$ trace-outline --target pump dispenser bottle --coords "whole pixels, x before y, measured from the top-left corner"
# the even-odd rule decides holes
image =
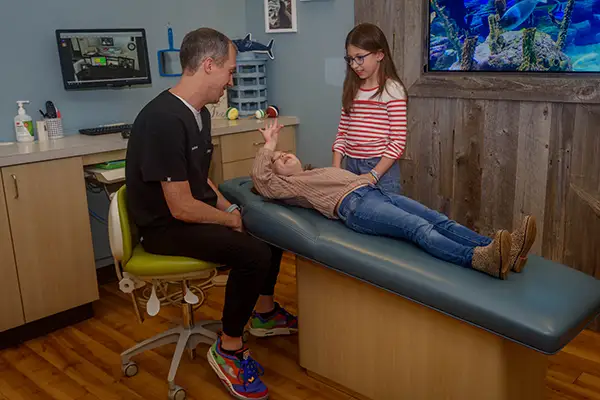
[[[34,132],[32,118],[27,114],[23,104],[28,104],[30,101],[17,101],[18,107],[18,115],[14,117],[14,122],[17,142],[34,142]]]

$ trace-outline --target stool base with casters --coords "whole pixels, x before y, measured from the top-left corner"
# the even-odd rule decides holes
[[[167,344],[177,343],[168,376],[169,393],[168,395],[170,400],[184,400],[186,396],[185,390],[181,387],[175,384],[175,376],[184,352],[186,349],[192,361],[195,357],[195,350],[198,344],[203,343],[211,345],[217,340],[217,332],[221,330],[222,326],[221,321],[209,320],[194,323],[193,312],[193,306],[182,300],[183,324],[146,340],[121,353],[122,370],[125,376],[130,377],[135,376],[138,371],[137,365],[131,358],[145,351],[154,349]]]

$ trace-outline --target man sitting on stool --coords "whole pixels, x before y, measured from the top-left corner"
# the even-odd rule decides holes
[[[274,302],[273,295],[282,256],[282,250],[266,244],[243,232],[241,214],[236,206],[227,201],[208,177],[213,149],[211,141],[211,117],[206,105],[217,103],[231,84],[236,67],[236,49],[231,40],[221,33],[205,27],[186,34],[181,45],[180,58],[183,73],[179,82],[173,88],[163,91],[143,108],[134,122],[128,144],[126,164],[126,179],[128,202],[131,215],[140,232],[142,245],[147,252],[162,255],[184,256],[227,265],[231,268],[226,290],[222,321],[224,330],[207,354],[209,362],[229,391],[238,398],[258,399],[267,397],[269,392],[258,376],[263,372],[261,366],[252,359],[242,340],[244,327],[251,316],[250,332],[258,337],[297,332],[297,319]]]

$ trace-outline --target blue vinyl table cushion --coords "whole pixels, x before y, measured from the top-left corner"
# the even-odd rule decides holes
[[[314,210],[285,205],[281,202],[267,200],[251,192],[252,184],[250,178],[235,178],[220,185],[220,191],[231,201],[241,206],[245,230],[261,240],[378,287],[546,354],[555,354],[578,334],[600,311],[600,280],[568,267],[531,254],[524,270],[521,274],[511,273],[506,281],[493,278],[485,274],[437,259],[410,243],[390,238],[360,234],[349,229],[340,220],[330,220]]]

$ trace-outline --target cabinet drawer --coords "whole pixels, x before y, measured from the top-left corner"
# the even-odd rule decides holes
[[[88,166],[110,161],[126,159],[126,150],[124,149],[122,150],[117,150],[100,153],[90,154],[82,156],[83,164],[84,166]]]
[[[260,130],[248,132],[221,136],[221,153],[223,163],[227,163],[242,160],[253,159],[259,148],[265,143]],[[290,151],[295,149],[295,127],[289,126],[284,128],[280,131],[277,149]]]
[[[252,167],[254,160],[254,158],[238,161],[223,164],[223,179],[227,180],[239,177],[249,176],[251,172]],[[278,145],[279,150],[295,153],[295,148],[291,147],[289,148],[280,146],[282,142],[279,142]]]
[[[248,159],[246,160],[239,161],[228,163],[223,165],[223,179],[226,181],[235,178],[240,177],[249,176],[251,171],[254,159]]]

